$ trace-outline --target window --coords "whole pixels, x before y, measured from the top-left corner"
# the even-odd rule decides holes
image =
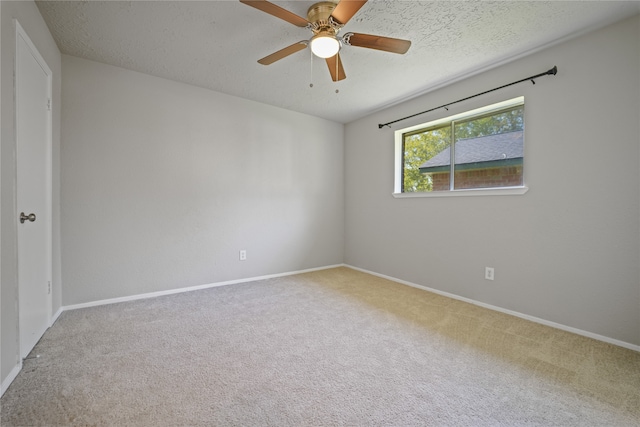
[[[474,195],[483,194],[479,190],[495,190],[487,194],[521,194],[525,192],[523,175],[524,157],[524,97],[518,98],[413,127],[396,131],[396,172],[395,195],[419,196],[430,195],[445,195],[442,193],[467,193],[473,189]]]

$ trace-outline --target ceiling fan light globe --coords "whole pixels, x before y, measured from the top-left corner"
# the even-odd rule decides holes
[[[340,48],[340,43],[335,37],[323,35],[319,35],[312,38],[311,43],[311,49],[313,54],[321,58],[327,58],[335,56],[339,52]]]

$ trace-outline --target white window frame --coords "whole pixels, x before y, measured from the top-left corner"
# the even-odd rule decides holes
[[[420,192],[402,192],[403,160],[403,144],[404,134],[422,129],[433,127],[446,123],[488,113],[499,110],[520,105],[524,105],[524,97],[519,97],[493,104],[450,116],[432,121],[401,129],[394,132],[395,141],[394,160],[394,188],[393,197],[398,198],[444,197],[475,196],[516,195],[520,195],[524,194],[528,191],[528,187],[524,183],[524,176],[522,186],[514,187],[500,187],[469,189],[442,191]]]

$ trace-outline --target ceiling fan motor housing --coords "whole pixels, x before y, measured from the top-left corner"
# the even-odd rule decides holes
[[[317,23],[320,25],[324,24],[329,26],[329,19],[338,2],[336,1],[324,1],[313,4],[308,10],[307,15],[307,20],[311,23]]]

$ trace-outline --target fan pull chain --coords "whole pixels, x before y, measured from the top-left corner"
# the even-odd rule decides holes
[[[336,73],[335,73],[337,81],[339,81],[340,76],[339,75],[339,68],[340,56],[339,51],[336,55]],[[336,94],[340,92],[339,91],[337,88],[335,91]]]
[[[309,48],[311,58],[310,61],[310,82],[309,87],[312,88],[313,88],[313,56],[314,56],[313,52]]]

